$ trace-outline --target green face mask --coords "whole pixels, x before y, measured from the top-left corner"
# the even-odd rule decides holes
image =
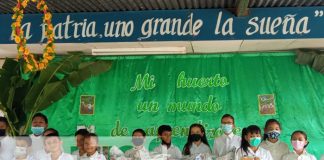
[[[252,137],[254,138],[250,138],[250,143],[249,141],[250,146],[255,147],[259,146],[259,145],[261,142],[261,137]]]

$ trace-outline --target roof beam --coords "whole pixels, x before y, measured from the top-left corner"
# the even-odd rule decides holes
[[[237,17],[246,16],[250,15],[249,14],[249,10],[248,6],[249,4],[249,0],[238,0],[236,8],[236,11],[235,12]]]

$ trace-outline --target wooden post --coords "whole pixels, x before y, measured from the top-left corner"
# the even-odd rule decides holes
[[[237,4],[236,11],[236,16],[239,17],[244,16],[248,16],[249,14],[249,10],[248,6],[249,4],[249,0],[239,0]]]

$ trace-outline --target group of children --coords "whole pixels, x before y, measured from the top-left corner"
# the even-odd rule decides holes
[[[124,152],[114,146],[110,151],[110,159],[139,159],[143,160],[154,159],[194,159],[198,160],[203,159],[238,160],[317,160],[314,156],[306,151],[308,143],[306,132],[300,131],[296,131],[291,134],[291,144],[294,150],[289,153],[288,145],[280,140],[281,126],[279,122],[274,119],[270,119],[266,122],[263,136],[260,128],[254,124],[242,129],[242,135],[238,136],[233,133],[235,126],[235,122],[233,116],[226,114],[221,119],[221,129],[225,133],[214,140],[213,150],[211,149],[206,136],[204,127],[200,124],[192,124],[189,129],[188,137],[182,151],[172,143],[172,128],[168,125],[161,125],[158,129],[158,136],[161,140],[161,144],[151,152],[146,149],[144,145],[146,134],[143,129],[137,129],[132,132],[132,140],[133,148]],[[41,113],[38,113],[33,116],[31,130],[33,134],[26,136],[21,136],[14,138],[7,135],[9,126],[6,118],[0,116],[0,160],[72,160],[76,159],[85,160],[106,160],[106,157],[97,151],[98,143],[98,136],[94,133],[90,133],[85,129],[78,130],[75,134],[77,150],[71,154],[64,153],[62,146],[62,141],[57,130],[48,128],[48,121],[46,116]],[[324,160],[324,155],[321,159]]]

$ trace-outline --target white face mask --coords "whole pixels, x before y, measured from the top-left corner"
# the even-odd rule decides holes
[[[16,147],[15,149],[15,153],[14,154],[16,158],[21,157],[25,157],[27,154],[27,148],[25,147]]]

